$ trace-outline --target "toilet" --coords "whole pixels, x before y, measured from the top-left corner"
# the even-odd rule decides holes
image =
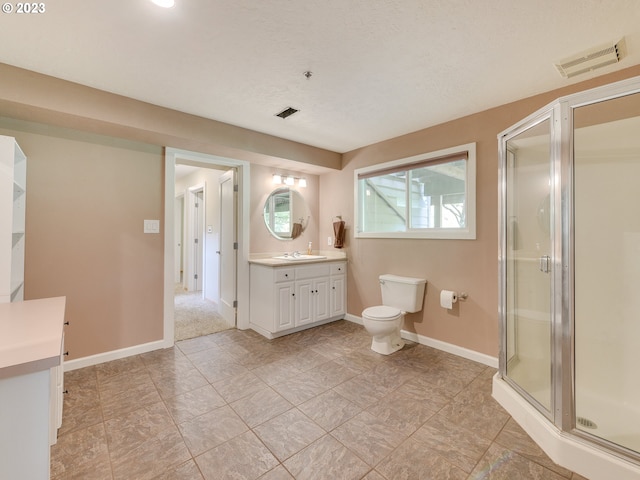
[[[426,280],[417,278],[399,276],[390,274],[384,274],[379,277],[383,305],[368,307],[362,313],[363,324],[368,333],[373,336],[371,350],[381,354],[388,355],[401,349],[404,345],[400,332],[405,312],[416,312],[422,309]]]

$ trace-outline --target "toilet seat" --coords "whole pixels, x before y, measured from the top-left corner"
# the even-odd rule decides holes
[[[366,308],[362,313],[362,316],[373,320],[382,321],[390,321],[395,320],[403,314],[399,309],[388,306],[382,305],[380,306],[375,306]]]

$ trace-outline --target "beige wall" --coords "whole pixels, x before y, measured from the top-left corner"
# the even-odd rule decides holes
[[[368,306],[379,304],[381,300],[377,278],[382,272],[426,278],[428,282],[423,312],[407,315],[405,328],[421,335],[496,357],[499,347],[497,310],[498,302],[498,263],[497,258],[498,236],[498,153],[497,134],[558,97],[640,74],[640,67],[633,68],[489,110],[343,154],[343,171],[321,175],[320,185],[320,219],[328,219],[335,215],[342,215],[347,225],[346,249],[349,259],[348,290],[348,313],[357,316]],[[355,239],[353,233],[354,169],[471,142],[477,143],[477,240]],[[439,296],[442,289],[468,292],[469,298],[464,302],[458,302],[452,310],[442,309],[439,304]],[[330,222],[323,220],[320,224],[320,239],[333,233]]]
[[[143,234],[143,219],[163,219],[163,156],[161,148],[102,138],[91,135],[80,135],[81,139],[65,138],[69,132],[56,129],[56,136],[12,130],[0,126],[0,133],[15,137],[28,158],[27,179],[25,286],[25,299],[67,296],[66,320],[71,323],[65,329],[65,343],[70,360],[159,340],[163,337],[163,234]]]
[[[306,252],[309,241],[313,242],[313,250],[323,249],[319,243],[318,229],[319,221],[319,176],[310,174],[304,174],[297,171],[270,168],[252,164],[251,169],[250,229],[251,234],[250,243],[250,253],[256,253],[291,252],[297,250],[301,252]],[[270,193],[279,186],[274,185],[272,177],[274,173],[286,174],[306,178],[308,187],[302,188],[296,186],[292,188],[298,191],[304,198],[308,209],[309,218],[308,225],[301,236],[294,240],[280,240],[273,237],[267,229],[263,218],[264,205]]]

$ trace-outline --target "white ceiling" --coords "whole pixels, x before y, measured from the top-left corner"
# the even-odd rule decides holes
[[[596,76],[640,63],[640,0],[177,0],[174,8],[165,10],[146,0],[45,0],[46,12],[38,14],[0,14],[0,62],[6,63],[174,109],[339,152],[343,152]],[[618,64],[568,80],[559,76],[553,63],[585,49],[626,38],[627,56]],[[284,121],[274,115],[289,105],[301,110]],[[304,71],[312,71],[311,79],[304,78]]]

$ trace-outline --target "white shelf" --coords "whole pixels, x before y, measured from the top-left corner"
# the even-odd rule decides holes
[[[27,161],[25,156],[13,137],[0,136],[0,281],[0,303],[19,301],[23,301],[24,279],[25,225],[26,201],[26,183]]]

